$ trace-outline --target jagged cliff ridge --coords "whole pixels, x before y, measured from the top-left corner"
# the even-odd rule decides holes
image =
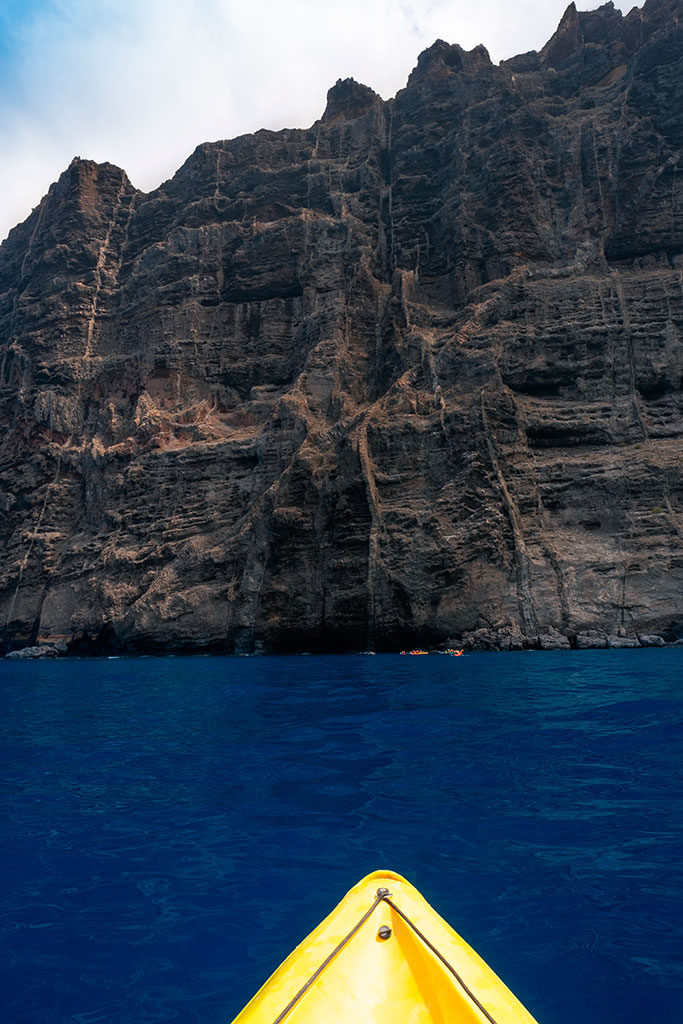
[[[444,643],[463,636],[491,644],[588,643],[590,632],[679,636],[683,630],[683,347],[683,0],[650,0],[625,18],[610,5],[580,14],[572,3],[547,47],[494,66],[483,46],[468,52],[440,41],[422,54],[406,88],[388,102],[352,80],[336,83],[322,119],[307,130],[268,131],[199,147],[173,178],[151,194],[140,194],[117,167],[76,160],[0,250],[1,491],[0,625],[5,648],[51,639],[94,648],[256,650],[359,648]]]

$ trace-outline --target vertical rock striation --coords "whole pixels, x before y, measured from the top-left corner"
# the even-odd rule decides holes
[[[492,635],[504,646],[607,633],[679,636],[683,628],[683,119],[683,0],[649,0],[624,18],[611,4],[585,14],[572,4],[546,47],[493,66],[483,46],[469,52],[439,41],[421,55],[405,89],[389,102],[350,79],[331,88],[325,115],[308,130],[268,131],[199,147],[173,178],[147,196],[134,189],[121,169],[77,159],[0,249],[0,545],[0,635],[6,649],[42,641],[129,649],[316,650],[447,642],[454,637]]]

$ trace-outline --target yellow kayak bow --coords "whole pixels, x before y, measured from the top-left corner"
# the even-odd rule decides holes
[[[537,1024],[532,1016],[474,950],[441,918],[411,884],[394,872],[380,871],[370,874],[353,887],[327,918],[294,950],[235,1019],[236,1024],[429,1024]]]

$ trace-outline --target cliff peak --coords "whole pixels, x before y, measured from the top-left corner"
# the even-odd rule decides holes
[[[586,45],[595,44],[607,47],[623,42],[623,16],[620,10],[615,7],[611,0],[594,10],[588,11],[578,11],[574,1],[567,8],[556,31],[539,53],[541,64],[545,67],[555,67],[560,65],[579,51]]]
[[[352,120],[362,116],[381,98],[376,92],[369,87],[350,78],[340,79],[328,90],[326,108],[322,118],[323,122],[327,123],[337,120]]]
[[[472,71],[493,66],[487,49],[481,43],[469,51],[464,50],[459,44],[450,44],[441,39],[437,39],[432,45],[420,53],[417,65],[410,75],[408,83],[430,76]]]

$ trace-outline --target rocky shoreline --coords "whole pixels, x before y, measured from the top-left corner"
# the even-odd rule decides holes
[[[667,641],[664,637],[654,634],[628,635],[624,632],[615,634],[603,633],[597,630],[578,634],[549,633],[533,638],[523,637],[518,634],[500,633],[496,634],[485,630],[480,630],[453,640],[444,648],[423,649],[422,653],[449,653],[451,648],[471,652],[494,651],[500,652],[542,650],[568,650],[658,648],[683,647],[683,639]],[[155,655],[220,656],[267,656],[281,653],[292,654],[312,653],[308,651],[254,651],[246,655],[236,651],[186,649],[140,651],[132,649],[103,650],[94,643],[70,645],[62,642],[54,644],[38,644],[8,652],[4,658],[12,660],[54,659],[68,657],[98,657]],[[398,651],[364,652],[349,650],[314,653],[398,653]]]

